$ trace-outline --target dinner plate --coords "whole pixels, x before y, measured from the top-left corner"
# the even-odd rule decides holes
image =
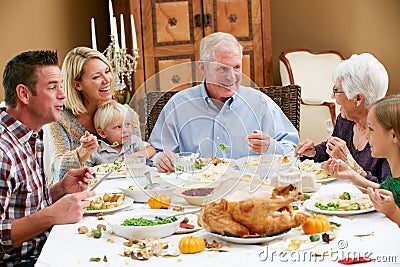
[[[328,177],[330,178],[316,179],[315,180],[316,182],[321,183],[328,183],[337,179],[338,178],[332,177]]]
[[[92,210],[86,210],[85,213],[89,214],[106,213],[117,211],[128,207],[132,205],[134,201],[132,198],[125,196],[125,198],[123,204],[119,206],[112,208],[108,209]]]
[[[116,166],[112,163],[107,163],[109,164],[105,164],[97,165],[92,167],[93,171],[95,172],[97,177],[102,177],[107,174],[110,170],[114,168]],[[124,178],[128,175],[126,175],[125,167],[124,163],[122,163],[120,169],[114,170],[114,172],[106,179]]]
[[[218,234],[209,232],[212,236],[216,237],[225,241],[232,242],[230,243],[245,244],[256,244],[268,242],[273,240],[279,238],[286,236],[290,231],[289,229],[288,231],[284,232],[271,236],[264,237],[250,238],[242,238],[229,236],[225,236]]]
[[[186,217],[189,219],[188,224],[194,225],[194,228],[192,229],[190,229],[178,227],[178,230],[174,233],[177,234],[183,234],[192,233],[198,231],[202,229],[197,223],[197,215],[193,214],[188,214],[183,216]]]
[[[328,215],[332,215],[345,216],[355,215],[367,213],[374,211],[375,211],[375,207],[368,208],[370,209],[358,210],[351,210],[347,211],[337,210],[322,210],[314,206],[314,204],[320,199],[318,199],[315,194],[313,197],[308,200],[307,199],[304,203],[305,208],[310,211],[317,213]]]
[[[240,158],[235,160],[236,163],[240,171],[242,171],[248,173],[254,173],[265,172],[264,168],[259,168],[259,160],[260,156],[258,155],[252,155],[254,156],[249,156]],[[270,170],[270,174],[276,173],[280,169],[285,169],[291,166],[293,163],[295,159],[294,157],[286,155],[288,157],[289,161],[290,162],[284,163],[279,162],[281,161],[283,156],[279,155],[274,155],[273,164],[271,164]]]
[[[232,177],[241,177],[241,172],[233,169],[227,165],[222,165],[220,164],[216,166],[213,165],[206,169],[194,171],[194,172],[183,173],[178,176],[174,173],[157,173],[160,177],[169,183],[174,185],[181,186],[185,184],[194,184],[192,183],[201,184],[207,184],[218,183]]]

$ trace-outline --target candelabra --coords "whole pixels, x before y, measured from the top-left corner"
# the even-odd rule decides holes
[[[127,48],[118,48],[118,44],[116,45],[115,41],[115,37],[111,34],[111,41],[109,45],[104,52],[105,56],[109,61],[112,67],[114,75],[114,81],[115,95],[120,103],[129,103],[133,89],[133,74],[136,70],[137,66],[137,60],[139,57],[138,49],[133,49],[133,55],[127,53]]]

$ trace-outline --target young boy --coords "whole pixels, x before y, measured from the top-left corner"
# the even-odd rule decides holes
[[[124,157],[129,154],[142,155],[146,155],[147,160],[155,154],[155,149],[141,140],[141,138],[133,134],[132,117],[129,106],[120,104],[112,99],[100,105],[95,114],[94,119],[94,124],[98,135],[103,138],[99,142],[99,146],[95,152],[91,154],[89,158],[85,163],[86,166],[93,166],[107,163],[111,163],[116,160],[123,161]]]

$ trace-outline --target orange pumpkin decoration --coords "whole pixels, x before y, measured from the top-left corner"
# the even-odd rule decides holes
[[[168,209],[170,205],[171,201],[171,199],[169,195],[165,194],[161,194],[161,195],[154,196],[148,199],[148,205],[149,205],[151,209]]]
[[[179,243],[179,248],[182,254],[192,254],[200,252],[204,250],[205,248],[205,242],[203,238],[195,236],[186,236],[181,239]]]
[[[325,215],[314,215],[309,217],[308,217],[302,226],[302,228],[305,234],[314,234],[324,232],[330,230],[330,223],[328,219]]]

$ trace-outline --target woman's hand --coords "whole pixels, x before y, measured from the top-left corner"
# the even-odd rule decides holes
[[[300,144],[296,146],[294,153],[294,155],[299,157],[301,156],[314,157],[316,154],[315,146],[313,141],[311,139],[307,139],[303,141],[299,143]]]
[[[161,152],[157,158],[156,163],[157,170],[163,172],[173,172],[175,171],[174,166],[174,154],[172,151],[168,150],[163,150],[165,151]]]
[[[346,162],[348,161],[347,157],[350,153],[345,141],[337,137],[332,137],[332,136],[327,139],[326,147],[326,151],[328,155],[329,154],[331,158],[338,159],[342,160],[342,161]]]
[[[370,187],[366,190],[376,210],[384,214],[389,217],[388,214],[389,214],[393,211],[398,208],[395,202],[394,203],[394,198],[392,192],[382,189],[374,189]],[[388,199],[385,199],[380,196],[380,193],[389,197]]]
[[[348,180],[353,182],[355,180],[355,176],[357,176],[357,173],[353,170],[347,166],[343,166],[336,160],[331,158],[321,164],[321,168],[327,172],[332,176],[339,179]]]
[[[259,130],[254,130],[252,133],[247,136],[247,140],[248,144],[247,145],[249,149],[258,154],[261,154],[265,152],[268,148],[270,144],[270,135],[266,134]]]
[[[96,151],[99,146],[98,141],[96,136],[86,131],[84,136],[81,137],[80,140],[81,145],[77,148],[77,151],[80,162],[82,165],[87,160],[92,153]]]

